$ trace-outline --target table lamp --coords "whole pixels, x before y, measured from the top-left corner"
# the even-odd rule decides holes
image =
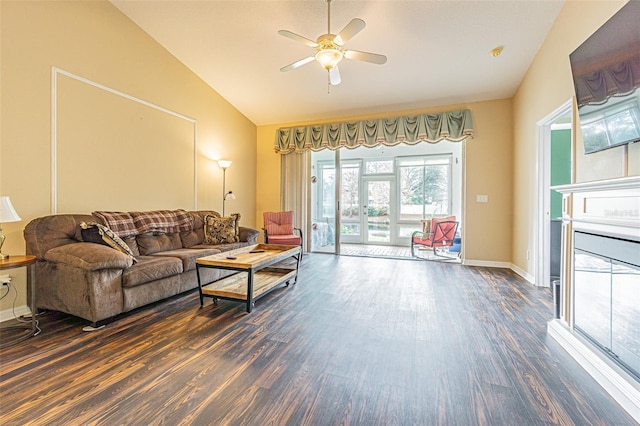
[[[3,235],[1,225],[2,223],[15,222],[20,221],[21,219],[15,210],[8,196],[0,196],[0,260],[3,260],[9,258],[9,255],[2,254],[2,247],[5,241],[6,237]]]

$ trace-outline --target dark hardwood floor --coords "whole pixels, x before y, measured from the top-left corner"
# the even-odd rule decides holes
[[[298,284],[277,290],[258,301],[251,315],[246,313],[244,304],[226,301],[200,307],[196,291],[132,312],[92,334],[80,331],[87,322],[59,313],[47,313],[40,317],[41,335],[0,351],[0,425],[149,425],[153,424],[228,425],[630,425],[637,424],[546,334],[546,324],[552,315],[551,290],[534,288],[509,270],[465,267],[457,264],[305,254]]]

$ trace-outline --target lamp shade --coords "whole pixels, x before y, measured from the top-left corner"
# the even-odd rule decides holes
[[[231,166],[232,162],[233,161],[227,160],[218,160],[218,164],[220,168],[225,169],[226,169]]]
[[[324,68],[328,70],[335,67],[342,60],[344,56],[342,52],[336,49],[327,48],[321,50],[316,53],[315,58]]]
[[[12,222],[16,222],[21,220],[21,219],[15,210],[8,196],[0,196],[0,223]]]

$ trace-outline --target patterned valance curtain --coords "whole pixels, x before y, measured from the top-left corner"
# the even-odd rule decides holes
[[[577,94],[577,103],[579,107],[590,104],[601,104],[605,102],[612,96],[623,96],[632,93],[636,88],[640,87],[640,55],[635,56],[603,69],[594,71],[577,76],[574,78]]]
[[[292,152],[317,151],[328,149],[334,150],[343,147],[353,149],[361,146],[370,147],[381,145],[393,146],[400,143],[413,144],[421,142],[436,143],[446,139],[450,141],[461,141],[469,137],[473,137],[473,128],[470,109],[457,111],[396,117],[368,120],[323,124],[277,129],[274,147],[279,154],[287,154]]]

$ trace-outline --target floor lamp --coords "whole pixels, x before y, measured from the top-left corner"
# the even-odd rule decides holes
[[[223,171],[223,201],[222,216],[225,217],[225,203],[227,199],[234,200],[236,199],[235,194],[231,191],[226,192],[226,171],[231,165],[233,161],[227,160],[218,160],[218,165]]]

